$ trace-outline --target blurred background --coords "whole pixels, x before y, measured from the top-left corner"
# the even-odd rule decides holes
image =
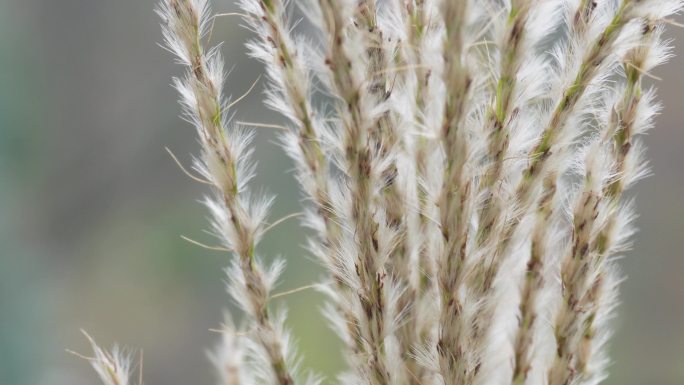
[[[157,43],[161,41],[159,20],[153,11],[156,0],[0,0],[0,385],[74,385],[98,383],[87,363],[66,353],[65,348],[88,353],[87,344],[79,329],[86,329],[107,347],[117,341],[125,346],[144,349],[146,384],[211,384],[216,381],[206,353],[220,338],[208,329],[220,327],[223,310],[231,306],[223,287],[227,256],[194,246],[180,239],[180,234],[208,243],[216,242],[201,230],[208,228],[205,208],[197,202],[206,191],[181,173],[163,148],[168,145],[186,165],[198,148],[193,129],[178,118],[179,108],[169,81],[182,70]],[[666,80],[658,83],[665,109],[647,140],[654,175],[638,185],[634,193],[640,215],[634,250],[621,262],[628,280],[623,285],[616,334],[611,345],[614,362],[608,384],[637,385],[684,385],[684,259],[682,253],[684,222],[684,110],[681,105],[684,94],[684,29],[670,28],[669,36],[677,38],[676,58],[655,73]],[[330,376],[341,367],[337,341],[318,312],[322,298],[310,291],[283,298],[290,310],[289,324],[305,352],[305,365]],[[261,130],[255,143],[260,164],[256,184],[278,194],[273,218],[299,211],[299,195],[291,174],[291,164],[274,143],[274,133]],[[322,272],[301,247],[305,235],[294,220],[269,233],[260,249],[265,256],[282,255],[289,260],[280,291],[312,283]],[[244,93],[261,72],[261,65],[246,58],[243,42],[251,36],[234,17],[217,19],[213,41],[226,40],[223,48],[231,73],[225,89],[236,97]],[[270,123],[282,121],[261,105],[260,92],[254,92],[238,106],[238,119]],[[216,12],[234,10],[233,0],[214,0]]]

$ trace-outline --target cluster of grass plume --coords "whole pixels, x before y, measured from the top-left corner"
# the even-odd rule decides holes
[[[251,56],[265,64],[268,80],[264,103],[288,119],[280,143],[296,164],[295,174],[303,194],[303,225],[313,230],[307,249],[327,270],[326,280],[317,286],[327,295],[326,316],[342,341],[347,367],[334,381],[344,384],[397,385],[564,385],[597,384],[607,376],[606,349],[621,276],[615,260],[629,245],[634,205],[622,195],[646,173],[641,136],[650,128],[659,109],[653,88],[643,88],[644,79],[669,57],[668,42],[662,40],[663,28],[681,8],[682,0],[297,0],[293,5],[281,0],[239,0],[240,16],[255,36],[247,44]],[[250,192],[252,133],[231,122],[233,104],[222,95],[223,62],[218,49],[204,46],[213,19],[208,0],[162,0],[159,8],[166,44],[186,70],[175,82],[186,119],[196,127],[202,150],[194,166],[213,193],[205,202],[214,219],[213,230],[231,256],[228,291],[245,315],[240,328],[228,320],[221,344],[213,356],[221,384],[316,385],[322,378],[302,369],[285,324],[286,314],[270,306],[271,290],[285,263],[278,260],[267,265],[258,254],[258,241],[270,227],[267,216],[273,198]],[[91,360],[105,384],[129,384],[131,361],[117,351],[110,354],[93,345],[96,354]],[[294,6],[315,31],[305,36],[293,29]]]

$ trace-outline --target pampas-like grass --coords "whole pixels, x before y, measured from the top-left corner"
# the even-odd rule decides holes
[[[682,6],[682,0],[387,0],[300,0],[291,5],[281,0],[240,0],[241,16],[255,37],[247,43],[250,55],[264,63],[269,81],[264,103],[288,119],[281,143],[296,165],[296,176],[304,195],[304,224],[315,231],[307,245],[328,271],[326,316],[344,343],[347,370],[336,378],[339,383],[381,385],[598,384],[608,375],[606,349],[621,276],[615,258],[628,247],[634,208],[623,193],[646,172],[640,136],[651,127],[659,109],[653,89],[644,89],[643,79],[669,56],[668,43],[662,40],[663,27]],[[284,266],[281,260],[267,267],[258,256],[257,243],[268,227],[267,217],[272,198],[250,193],[252,135],[230,123],[232,104],[222,96],[223,62],[217,49],[203,46],[212,18],[207,0],[162,0],[158,11],[163,20],[166,45],[187,71],[176,83],[186,119],[196,127],[203,150],[195,165],[214,192],[206,201],[214,220],[214,232],[235,256],[228,272],[230,294],[248,317],[241,331],[228,321],[221,344],[212,356],[222,384],[317,384],[317,376],[303,376],[285,325],[285,314],[269,307],[270,290]],[[107,354],[95,346],[94,366],[105,383],[128,384],[128,360],[116,353]],[[302,36],[292,30],[292,6],[299,6],[317,32],[312,36]],[[320,92],[326,94],[327,105],[313,101]]]

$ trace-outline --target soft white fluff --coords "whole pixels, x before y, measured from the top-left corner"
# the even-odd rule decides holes
[[[284,0],[239,0],[242,16],[253,37],[247,44],[250,56],[265,64],[268,84],[263,103],[287,119],[280,143],[293,161],[304,199],[303,224],[315,230],[306,245],[326,269],[324,314],[343,342],[347,369],[337,377],[341,384],[404,385],[594,385],[606,378],[609,359],[606,352],[621,277],[616,258],[629,247],[635,206],[623,193],[648,172],[641,137],[651,126],[660,108],[653,89],[643,89],[643,79],[670,57],[669,43],[661,37],[668,17],[682,8],[683,0],[298,0],[295,4],[310,23],[309,28],[294,28],[293,11]],[[163,0],[160,7],[166,44],[187,73],[174,81],[186,120],[196,127],[202,148],[194,168],[215,189],[205,202],[213,217],[213,232],[235,256],[228,270],[228,291],[246,316],[245,329],[239,333],[230,324],[214,357],[224,384],[318,384],[319,378],[300,376],[300,364],[285,326],[285,312],[270,309],[271,290],[285,265],[280,259],[268,266],[258,257],[257,245],[266,230],[272,198],[249,193],[254,170],[250,132],[232,127],[230,105],[221,92],[225,73],[219,50],[202,46],[211,22],[208,0]],[[98,374],[109,385],[107,368],[127,379],[128,360],[96,350]]]

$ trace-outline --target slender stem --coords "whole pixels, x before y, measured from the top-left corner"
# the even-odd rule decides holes
[[[467,384],[471,381],[474,368],[470,363],[473,357],[466,356],[472,347],[468,345],[466,321],[462,315],[462,299],[459,295],[459,290],[463,280],[468,229],[469,208],[471,195],[470,177],[467,165],[470,150],[468,134],[465,127],[465,112],[472,79],[465,61],[464,35],[467,30],[467,1],[449,1],[444,3],[442,10],[446,32],[443,55],[445,65],[444,82],[448,91],[441,133],[441,142],[445,158],[444,179],[439,201],[441,230],[444,249],[437,262],[441,304],[439,339],[437,343],[441,375],[446,385]]]
[[[613,108],[614,113],[608,126],[607,135],[603,135],[599,142],[602,147],[612,149],[613,171],[615,177],[607,180],[593,190],[587,189],[575,208],[575,229],[571,251],[564,258],[561,277],[564,289],[562,305],[557,316],[555,330],[558,343],[557,355],[551,373],[552,384],[565,384],[577,378],[588,379],[591,375],[589,367],[594,349],[595,324],[599,307],[598,300],[606,284],[606,257],[614,242],[613,233],[619,211],[618,207],[628,178],[627,160],[632,154],[631,150],[636,128],[636,117],[642,98],[641,84],[646,60],[654,43],[656,27],[651,21],[645,20],[639,45],[628,52],[624,60],[626,82],[622,97]],[[604,211],[608,213],[604,224],[597,220]],[[592,175],[588,170],[586,178],[589,185]],[[599,205],[600,198],[605,202]]]
[[[233,250],[238,257],[240,269],[244,277],[245,289],[258,330],[258,339],[267,353],[272,370],[279,385],[292,385],[294,381],[288,370],[282,350],[282,345],[275,327],[271,322],[268,307],[268,286],[264,280],[263,273],[255,261],[255,248],[261,224],[254,225],[248,208],[244,206],[240,198],[240,184],[238,178],[238,156],[228,141],[224,119],[224,102],[221,98],[220,85],[222,74],[212,73],[216,68],[210,68],[209,59],[205,53],[201,42],[207,9],[201,7],[199,2],[192,0],[166,0],[165,5],[168,31],[184,48],[188,69],[188,87],[194,94],[193,100],[196,104],[187,106],[189,113],[194,115],[204,149],[204,158],[216,188],[221,195],[223,207],[234,236],[226,235],[230,240]]]
[[[344,130],[345,165],[351,197],[351,219],[357,253],[355,260],[355,269],[360,286],[358,294],[362,310],[356,317],[361,329],[361,335],[366,344],[364,351],[368,356],[368,365],[371,383],[377,385],[389,383],[391,374],[387,368],[384,345],[385,331],[385,299],[384,288],[386,276],[380,253],[379,230],[384,224],[377,222],[375,214],[376,209],[372,196],[376,182],[375,160],[378,152],[373,148],[371,133],[374,124],[364,104],[367,95],[354,71],[359,59],[351,57],[347,50],[347,21],[341,17],[345,6],[337,0],[320,0],[319,4],[323,13],[324,25],[330,38],[329,53],[327,64],[331,71],[334,87],[334,91],[343,103],[339,110]]]

